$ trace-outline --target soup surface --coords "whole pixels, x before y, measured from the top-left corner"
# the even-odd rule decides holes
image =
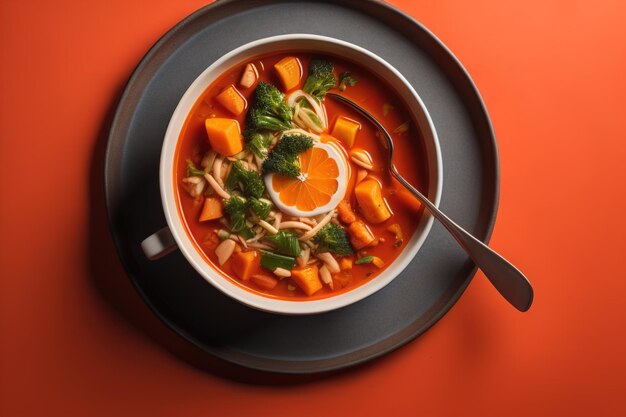
[[[346,105],[324,95],[329,92],[345,95],[372,113],[391,133],[396,147],[395,162],[400,172],[410,182],[426,192],[427,172],[418,130],[401,101],[385,82],[358,65],[336,57],[290,52],[262,56],[232,68],[210,85],[195,104],[185,123],[177,145],[174,178],[177,185],[179,212],[193,241],[208,263],[237,284],[265,296],[294,300],[308,300],[329,297],[352,289],[376,277],[398,256],[414,233],[422,214],[421,204],[387,173],[386,151],[375,127]]]

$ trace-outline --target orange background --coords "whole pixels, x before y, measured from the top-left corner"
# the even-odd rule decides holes
[[[521,2],[486,0],[390,1],[428,26],[463,61],[487,103],[499,142],[502,175],[500,207],[492,244],[527,273],[536,288],[536,303],[526,315],[514,311],[479,274],[455,307],[432,330],[402,349],[362,367],[325,378],[281,385],[246,383],[196,369],[168,352],[149,335],[170,333],[143,307],[117,263],[103,219],[102,199],[96,187],[101,161],[103,127],[123,84],[148,48],[171,26],[205,3],[201,0],[110,0],[106,2],[62,1],[4,1],[0,3],[0,397],[1,416],[224,415],[329,415],[518,416],[626,416],[625,251],[626,175],[626,2],[620,1],[537,0]]]

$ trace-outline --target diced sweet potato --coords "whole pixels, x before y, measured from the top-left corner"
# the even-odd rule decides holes
[[[339,261],[339,265],[341,270],[348,270],[352,269],[353,264],[353,260],[352,257],[341,257]]]
[[[248,63],[245,68],[240,79],[239,83],[242,87],[246,88],[250,88],[257,81],[258,77],[258,72],[254,64]]]
[[[396,200],[411,210],[415,212],[419,211],[422,205],[422,203],[418,200],[406,189],[403,188],[396,191],[395,196]]]
[[[354,193],[360,208],[360,212],[366,220],[374,224],[383,222],[391,217],[391,213],[386,202],[382,196],[382,191],[379,182],[374,179],[365,179],[355,186]]]
[[[241,133],[239,124],[237,120],[224,118],[210,118],[205,120],[205,125],[209,141],[213,149],[220,154],[226,156],[231,156],[243,151],[243,139]]]
[[[267,290],[271,290],[276,287],[279,281],[278,279],[265,275],[259,274],[255,274],[250,277],[251,281],[261,288]]]
[[[222,203],[220,199],[213,197],[209,197],[205,199],[204,204],[199,217],[200,222],[221,218],[223,216]]]
[[[334,288],[340,289],[344,288],[348,286],[352,283],[353,278],[350,272],[340,272],[340,273],[333,275]]]
[[[349,235],[350,241],[353,246],[357,250],[367,246],[373,242],[375,238],[374,236],[367,226],[361,221],[357,220],[348,226],[347,230]]]
[[[356,220],[356,216],[353,211],[350,204],[348,200],[342,200],[337,207],[338,216],[340,221],[346,224],[350,224]]]
[[[235,115],[240,115],[244,110],[246,106],[246,103],[244,98],[238,90],[232,85],[231,85],[216,96],[216,100],[223,106],[228,110]]]
[[[291,277],[296,284],[309,296],[313,294],[322,288],[322,284],[319,278],[319,272],[317,266],[309,266],[309,267],[294,269],[291,272]]]
[[[289,56],[282,59],[273,66],[277,72],[285,90],[288,91],[298,86],[300,82],[302,74],[302,69],[299,60],[295,57]]]
[[[257,251],[239,251],[241,252],[236,252],[232,255],[231,264],[234,273],[240,278],[244,281],[248,281],[257,268],[258,259]]]
[[[360,123],[342,116],[337,118],[337,119],[332,130],[331,135],[336,138],[342,141],[344,145],[348,148],[353,147],[355,143],[357,134],[361,127]]]

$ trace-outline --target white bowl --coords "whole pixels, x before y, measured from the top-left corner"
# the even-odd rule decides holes
[[[438,205],[440,200],[442,185],[442,166],[438,139],[431,119],[420,97],[402,75],[384,60],[363,48],[337,39],[309,34],[288,34],[261,39],[242,46],[228,53],[216,61],[198,76],[184,94],[172,116],[165,135],[160,161],[160,185],[163,207],[169,228],[169,232],[185,257],[204,279],[225,294],[251,307],[272,313],[289,314],[310,314],[328,311],[343,307],[358,301],[380,290],[402,272],[419,250],[432,226],[433,218],[427,212],[423,215],[413,236],[396,260],[375,278],[347,292],[323,299],[307,301],[292,301],[267,297],[245,289],[223,276],[207,263],[191,241],[178,213],[176,187],[174,180],[174,156],[181,130],[189,113],[199,97],[221,74],[239,64],[263,54],[279,51],[294,51],[336,55],[355,62],[386,80],[389,84],[405,102],[413,119],[418,125],[423,138],[428,165],[429,199]],[[163,241],[163,230],[158,241]]]

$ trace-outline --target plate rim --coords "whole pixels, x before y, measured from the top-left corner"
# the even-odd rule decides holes
[[[135,93],[140,97],[150,79],[144,80],[143,87],[139,81],[144,69],[154,59],[158,58],[161,48],[200,16],[223,8],[227,9],[231,4],[242,3],[248,10],[263,5],[289,2],[289,0],[277,0],[244,2],[239,0],[218,0],[196,10],[181,20],[163,34],[147,51],[133,70],[116,104],[106,141],[104,159],[103,180],[106,215],[110,235],[114,243],[116,254],[125,272],[141,299],[155,316],[171,331],[203,352],[228,363],[258,371],[283,374],[319,374],[352,367],[385,355],[411,342],[429,329],[445,315],[456,303],[476,274],[477,267],[469,260],[463,268],[470,268],[464,281],[443,305],[434,304],[423,314],[428,316],[428,311],[437,309],[426,322],[420,324],[418,319],[385,339],[361,349],[337,356],[309,361],[278,360],[269,358],[255,358],[250,355],[238,354],[220,355],[220,349],[209,349],[194,336],[170,320],[155,306],[139,284],[130,266],[130,260],[122,250],[120,239],[113,232],[115,227],[114,206],[111,195],[116,187],[111,178],[115,165],[112,155],[124,142],[117,133],[124,122],[132,120],[132,113],[124,114]],[[487,134],[481,139],[491,148],[493,169],[490,175],[494,188],[487,194],[493,197],[489,205],[492,209],[483,226],[482,241],[488,243],[493,233],[499,205],[500,185],[500,165],[498,147],[492,122],[483,99],[465,67],[446,45],[424,25],[408,14],[389,4],[375,0],[343,0],[339,1],[313,0],[312,3],[326,3],[343,6],[361,11],[367,7],[378,7],[389,13],[394,14],[419,30],[437,46],[460,72],[462,84],[467,88],[478,106],[478,114],[482,116]],[[415,43],[411,36],[402,31],[400,32]],[[121,165],[121,157],[117,165]]]

